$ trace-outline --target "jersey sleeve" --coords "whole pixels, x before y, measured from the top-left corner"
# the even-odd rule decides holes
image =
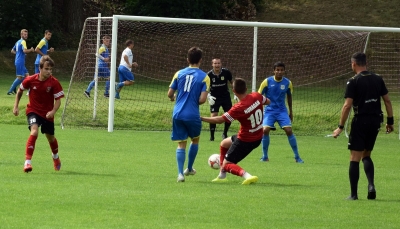
[[[209,75],[206,74],[204,78],[203,82],[205,86],[204,88],[203,86],[202,92],[205,91],[210,91],[210,79]]]
[[[288,85],[287,95],[292,95],[293,93],[293,86],[291,81],[289,79],[289,87]]]
[[[21,44],[23,48],[23,49],[27,49],[26,42],[24,39],[22,42],[21,40]]]
[[[236,104],[228,111],[226,112],[221,116],[224,118],[225,122],[229,122],[230,123],[239,118],[244,114],[243,109],[241,109],[241,104],[240,102]]]
[[[104,46],[103,46],[99,48],[98,53],[98,54],[102,55],[106,50]]]
[[[259,88],[258,93],[259,93],[266,96],[267,94],[268,86],[268,82],[266,78],[261,84]]]
[[[232,74],[227,68],[226,72],[227,70],[227,79],[228,81],[232,81],[232,77],[233,79]]]
[[[178,73],[181,71],[177,71],[173,77],[169,87],[174,90],[177,90],[178,86],[178,81],[177,83],[178,77]]]
[[[25,78],[24,81],[23,80],[19,87],[23,92],[24,90],[29,88],[30,82],[31,81],[27,78]]]
[[[53,84],[53,91],[54,99],[57,100],[58,100],[64,97],[64,94],[63,89],[61,85],[57,79],[53,78],[54,79]]]
[[[348,80],[345,92],[345,94],[344,98],[350,98],[354,99],[355,98],[355,94],[354,94],[356,90],[355,89],[355,82],[354,78],[352,78]]]
[[[37,47],[40,49],[47,43],[43,40],[42,40],[38,43]]]

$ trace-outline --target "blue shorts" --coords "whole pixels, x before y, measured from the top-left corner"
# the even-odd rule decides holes
[[[279,126],[281,127],[279,128],[290,127],[292,126],[291,121],[289,115],[286,111],[282,112],[281,112],[267,111],[269,112],[264,112],[263,125],[263,127],[267,127],[266,126],[270,127],[274,127],[274,123],[277,122],[278,122]]]
[[[15,64],[16,70],[16,76],[20,76],[24,77],[28,74],[28,70],[26,68],[24,64],[17,64],[16,66]]]
[[[134,82],[134,76],[132,72],[127,68],[123,66],[119,66],[118,70],[119,78],[119,82],[130,81]]]
[[[202,123],[200,119],[195,121],[189,121],[179,120],[173,119],[173,126],[172,130],[171,139],[173,141],[186,141],[189,137],[192,139],[200,136],[202,125]]]
[[[98,69],[98,77],[105,78],[109,78],[110,76],[110,69],[107,67],[103,66],[99,66]]]

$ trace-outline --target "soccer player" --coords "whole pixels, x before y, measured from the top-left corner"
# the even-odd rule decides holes
[[[219,108],[222,106],[223,111],[227,112],[232,106],[228,84],[232,85],[232,76],[231,72],[227,69],[222,67],[220,58],[212,58],[212,67],[214,68],[207,73],[210,78],[210,90],[211,98],[215,100],[214,104],[210,106],[211,117],[218,116]],[[224,122],[224,128],[222,136],[223,139],[227,138],[227,133],[231,124],[230,122]],[[210,123],[210,141],[214,141],[214,135],[216,127],[216,124]]]
[[[45,30],[44,37],[45,38],[42,38],[38,44],[35,49],[35,51],[37,54],[37,56],[35,62],[35,74],[39,73],[39,68],[40,60],[42,56],[47,55],[48,52],[54,52],[54,48],[51,47],[49,50],[48,46],[48,42],[51,38],[52,36],[52,32],[49,30]]]
[[[119,79],[120,82],[116,85],[116,93],[115,98],[120,99],[120,95],[119,94],[123,87],[126,86],[130,86],[134,84],[134,76],[132,72],[131,73],[132,67],[136,67],[139,65],[135,62],[133,62],[133,57],[132,50],[134,47],[134,41],[132,40],[127,40],[125,43],[126,47],[122,53],[121,58],[120,64],[118,69]]]
[[[296,163],[305,163],[299,156],[296,138],[292,131],[292,123],[293,118],[292,105],[292,100],[293,86],[290,80],[284,76],[285,72],[285,64],[281,62],[276,62],[273,68],[274,72],[274,76],[267,77],[261,84],[258,92],[271,100],[270,104],[264,108],[263,131],[264,133],[262,141],[262,147],[263,155],[260,161],[269,162],[268,151],[270,140],[270,135],[269,137],[270,130],[274,128],[274,123],[277,122],[287,135],[289,143],[293,151]],[[285,102],[286,97],[289,109],[289,114]]]
[[[260,145],[263,134],[262,126],[263,114],[263,105],[270,103],[269,99],[256,92],[247,94],[247,89],[245,81],[240,78],[236,78],[233,83],[233,93],[238,97],[239,101],[228,111],[221,116],[205,117],[201,117],[201,120],[210,123],[216,123],[231,122],[237,119],[240,123],[240,129],[237,135],[233,135],[232,137],[223,139],[220,145],[220,161],[221,167],[219,175],[211,182],[227,182],[226,173],[228,172],[244,178],[243,185],[247,185],[258,181],[258,176],[253,176],[238,165],[237,164],[242,160],[254,149]]]
[[[29,49],[27,49],[26,40],[28,37],[28,30],[24,29],[22,29],[20,33],[21,37],[21,39],[17,41],[11,51],[11,53],[16,54],[15,60],[16,74],[16,78],[12,84],[7,94],[8,95],[16,94],[16,87],[23,81],[25,77],[29,75],[28,71],[25,66],[25,55],[34,51],[33,46]]]
[[[109,66],[110,60],[110,53],[108,48],[109,48],[111,37],[107,35],[104,35],[102,39],[102,44],[99,49],[97,54],[96,55],[98,59],[98,78],[104,78],[106,81],[104,96],[105,97],[109,97],[110,79],[110,70]],[[89,83],[88,88],[84,91],[84,95],[88,98],[90,98],[90,93],[95,84],[95,80],[94,80]]]
[[[16,96],[13,110],[13,114],[18,117],[19,113],[19,103],[24,90],[30,89],[29,98],[29,102],[26,109],[26,114],[30,132],[30,135],[26,144],[25,162],[23,171],[28,173],[32,171],[31,161],[34,151],[36,141],[38,137],[39,127],[41,127],[41,133],[44,133],[49,143],[52,154],[54,169],[59,172],[61,164],[58,154],[58,143],[55,137],[54,121],[54,117],[61,104],[61,98],[65,96],[61,85],[57,79],[51,75],[54,64],[53,60],[48,56],[46,55],[41,58],[39,65],[40,73],[29,76],[22,82]]]
[[[207,74],[199,68],[202,58],[202,50],[197,47],[193,47],[188,50],[187,59],[189,66],[176,72],[172,80],[167,94],[171,102],[177,99],[173,110],[172,121],[173,122],[172,129],[171,140],[179,143],[176,152],[176,157],[178,169],[178,175],[177,182],[184,182],[185,178],[184,175],[195,175],[196,171],[193,166],[198,151],[198,147],[202,124],[200,117],[199,105],[203,104],[207,99],[210,84],[210,80]],[[185,161],[187,140],[189,136],[191,139],[188,155],[188,167],[183,171]],[[174,91],[178,91],[176,97]]]
[[[351,66],[356,75],[348,80],[345,92],[345,101],[342,109],[338,128],[333,133],[333,137],[337,138],[341,133],[351,108],[353,108],[354,114],[351,124],[351,129],[349,137],[348,146],[350,153],[349,178],[350,182],[351,193],[347,200],[358,200],[359,163],[362,159],[364,165],[364,169],[368,182],[368,190],[367,199],[376,199],[376,192],[374,182],[374,164],[371,158],[371,154],[383,119],[383,113],[381,109],[381,97],[383,99],[387,114],[386,133],[391,133],[394,129],[394,122],[392,105],[388,93],[388,91],[383,80],[380,76],[368,71],[366,67],[367,59],[365,53],[354,53],[351,58]]]

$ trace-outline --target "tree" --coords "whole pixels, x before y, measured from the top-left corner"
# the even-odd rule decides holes
[[[83,27],[84,19],[85,21],[83,14],[83,0],[65,0],[63,2],[62,19],[63,27],[66,28],[66,32],[73,33],[71,34],[77,33],[81,34],[80,33]]]

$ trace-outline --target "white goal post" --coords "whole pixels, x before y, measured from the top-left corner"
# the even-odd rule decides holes
[[[244,77],[251,82],[251,91],[257,90],[258,83],[269,74],[270,76],[273,62],[282,61],[286,63],[290,80],[295,81],[294,88],[303,91],[311,91],[310,87],[316,87],[315,92],[305,96],[294,97],[306,103],[314,97],[324,96],[330,90],[335,91],[335,98],[331,100],[336,104],[342,104],[343,100],[344,83],[352,73],[350,67],[350,55],[357,51],[368,52],[367,46],[374,45],[370,40],[370,33],[385,33],[400,34],[400,28],[354,26],[277,23],[210,20],[116,15],[112,17],[93,17],[86,20],[84,29],[90,32],[83,32],[70,85],[72,88],[79,78],[79,83],[86,82],[90,79],[88,64],[81,62],[86,58],[85,52],[95,45],[94,41],[84,41],[96,33],[98,42],[101,33],[111,35],[111,70],[110,81],[115,82],[117,78],[117,67],[125,39],[130,38],[135,41],[134,56],[139,59],[140,70],[134,70],[135,78],[135,86],[130,93],[140,88],[141,82],[136,77],[154,80],[147,84],[149,90],[159,90],[150,87],[155,82],[162,82],[165,87],[171,79],[174,72],[180,69],[178,66],[184,67],[186,51],[192,46],[198,46],[206,51],[204,59],[208,61],[214,55],[221,56],[223,66],[227,66],[233,73],[235,77]],[[116,104],[122,105],[122,99],[118,101],[114,99],[115,87],[111,86],[108,102],[107,126],[108,132],[113,132],[115,127]],[[82,119],[82,123],[88,123],[77,114],[82,112],[79,107],[74,115],[68,115],[68,103],[85,98],[72,97],[74,92],[70,88],[64,109],[61,123],[62,127],[73,119]],[[394,102],[398,102],[398,74],[390,78],[389,84],[393,84]],[[382,75],[382,67],[376,67],[385,54],[373,58],[368,57],[374,65],[368,67]],[[302,111],[301,117],[309,116],[310,120],[320,118],[317,109]],[[379,40],[375,46],[379,46],[383,41],[390,45],[400,39],[385,35],[386,41]],[[127,120],[130,116],[138,116],[132,108],[118,112],[129,114],[120,118]],[[129,107],[141,100],[148,99],[136,94],[129,98],[134,102],[125,106]],[[85,25],[91,21],[106,23],[99,27],[102,31]],[[201,42],[188,35],[197,31],[201,32],[196,36],[204,36]],[[201,68],[207,72],[212,66],[203,60]],[[144,108],[141,103],[134,109],[152,110],[154,105]],[[156,112],[163,113],[167,108],[171,113],[172,105],[167,105]],[[140,56],[150,51],[153,58],[144,59]],[[339,117],[339,111],[334,111],[330,108],[337,121]],[[86,68],[85,73],[75,72],[77,68]],[[156,102],[160,97],[147,100],[148,104]],[[171,63],[164,63],[163,55],[167,56]],[[321,69],[314,73],[312,67],[308,64]],[[145,42],[153,38],[157,40],[148,43],[145,48]],[[380,51],[375,48],[373,54],[377,56]],[[201,112],[208,113],[206,105]],[[172,69],[166,68],[168,64],[174,65]],[[166,130],[163,126],[153,130]],[[265,37],[270,37],[277,40],[273,42]],[[168,88],[166,86],[161,93],[165,94]],[[154,117],[154,122],[164,118]],[[328,57],[332,57],[333,61],[326,61]],[[129,124],[118,124],[129,128]],[[315,94],[320,91],[325,91],[324,94]],[[386,58],[393,59],[392,53]],[[174,50],[168,46],[177,46]],[[155,68],[147,72],[146,68]],[[391,71],[383,74],[392,75]],[[161,73],[166,76],[158,78]],[[147,33],[139,34],[139,30]],[[282,47],[275,49],[280,43]],[[339,86],[335,87],[329,87],[334,84]],[[299,117],[295,122],[302,121]],[[233,54],[228,58],[228,52]],[[72,99],[67,99],[70,93]],[[313,127],[307,132],[313,132]],[[279,50],[284,54],[278,55]],[[79,106],[87,108],[85,104]],[[280,31],[274,35],[275,30]],[[315,125],[327,125],[319,123]],[[327,117],[326,123],[330,122]],[[77,58],[82,55],[81,59]]]

